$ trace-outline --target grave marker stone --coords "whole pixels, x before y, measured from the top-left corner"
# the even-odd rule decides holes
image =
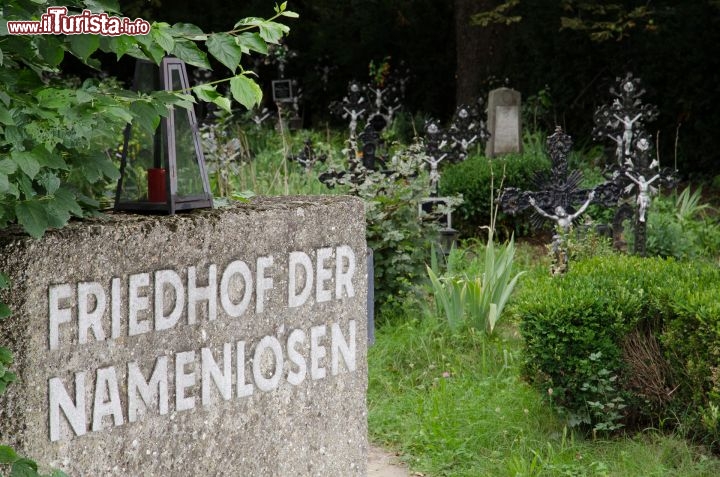
[[[490,92],[488,102],[488,126],[490,133],[486,146],[486,157],[494,157],[499,154],[518,152],[522,151],[521,116],[521,93],[506,87],[501,87]]]
[[[0,342],[12,344],[19,378],[0,399],[0,440],[42,463],[75,476],[199,476],[248,475],[267,476],[366,475],[367,445],[366,408],[367,292],[364,208],[362,200],[344,196],[256,198],[249,204],[166,217],[117,214],[50,231],[40,240],[5,233],[0,239],[0,268],[10,276],[13,286],[0,297],[14,312],[0,327]]]

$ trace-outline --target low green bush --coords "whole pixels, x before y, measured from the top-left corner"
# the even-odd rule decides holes
[[[655,258],[645,259],[620,255],[612,255],[576,261],[565,276],[538,279],[533,286],[523,286],[513,306],[513,313],[521,319],[521,331],[526,343],[525,374],[568,419],[568,424],[598,431],[611,431],[623,427],[672,422],[691,435],[717,447],[720,427],[720,305],[720,269],[704,262],[693,263]]]
[[[453,215],[453,226],[459,230],[463,236],[478,236],[480,227],[487,226],[490,222],[491,178],[494,174],[494,184],[499,185],[504,172],[505,178],[503,183],[505,187],[515,187],[523,189],[533,189],[533,180],[537,172],[549,170],[550,162],[541,147],[527,147],[522,154],[509,154],[491,160],[483,156],[471,156],[466,161],[443,168],[439,186],[440,196],[463,195],[464,202]],[[523,217],[514,217],[504,214],[498,214],[497,232],[507,238],[514,233],[515,236],[527,235],[527,220]],[[498,196],[495,190],[494,198]]]

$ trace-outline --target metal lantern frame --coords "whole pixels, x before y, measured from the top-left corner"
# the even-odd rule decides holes
[[[146,199],[126,200],[122,198],[123,190],[127,177],[129,143],[132,136],[133,125],[128,125],[125,130],[120,172],[116,193],[115,204],[115,211],[127,211],[174,214],[179,211],[201,208],[212,208],[213,204],[207,170],[201,144],[197,121],[194,109],[170,106],[166,117],[161,117],[161,125],[155,132],[153,144],[153,156],[154,168],[164,170],[164,201],[150,201],[150,189]],[[186,114],[189,124],[202,187],[202,193],[184,194],[178,191],[178,157],[176,131],[177,122],[182,114]],[[179,80],[182,92],[191,94],[185,61],[175,58],[167,57],[161,60],[158,73],[153,80],[153,90],[173,91],[173,74]],[[145,60],[137,60],[134,80],[134,89],[138,90],[142,80],[141,76],[143,67],[155,64]]]

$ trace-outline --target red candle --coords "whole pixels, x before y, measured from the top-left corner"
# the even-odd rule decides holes
[[[148,171],[148,198],[149,202],[167,202],[166,185],[166,170],[162,168],[150,168]]]

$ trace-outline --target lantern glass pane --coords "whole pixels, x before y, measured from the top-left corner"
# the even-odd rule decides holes
[[[148,201],[148,169],[162,168],[163,146],[159,134],[152,134],[143,128],[136,126],[131,129],[131,134],[127,143],[127,163],[120,197],[120,201]],[[151,92],[158,89],[159,85],[157,66],[149,62],[139,62],[136,68],[134,86],[139,92]]]
[[[181,107],[174,107],[174,130],[177,171],[177,197],[204,196],[204,190],[198,156],[194,140],[193,127],[191,120],[191,111]],[[170,72],[172,89],[177,92],[188,88],[181,80],[181,70],[173,67]]]

